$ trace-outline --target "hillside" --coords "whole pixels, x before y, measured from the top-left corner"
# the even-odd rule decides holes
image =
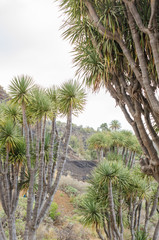
[[[0,102],[1,102],[8,99],[9,97],[9,96],[3,88],[4,87],[0,86]]]

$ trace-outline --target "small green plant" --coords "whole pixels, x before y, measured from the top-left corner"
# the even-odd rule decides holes
[[[56,202],[52,202],[51,207],[50,205],[49,216],[50,216],[52,220],[56,220],[57,217],[60,216],[61,213],[57,211],[58,207],[58,204]]]
[[[70,202],[72,202],[74,207],[77,208],[79,207],[81,202],[83,198],[83,196],[82,195],[78,195],[70,199]],[[76,208],[75,212],[77,210]]]
[[[142,230],[138,231],[137,231],[135,235],[135,240],[148,240],[148,236],[146,232]]]
[[[0,218],[3,218],[5,215],[5,213],[3,209],[1,209],[0,212]]]
[[[78,190],[75,188],[71,186],[66,186],[65,188],[65,192],[70,196],[77,196],[78,194]]]
[[[25,229],[25,222],[21,219],[16,219],[16,230],[18,238],[19,239],[23,239],[20,237],[24,235],[23,234]]]

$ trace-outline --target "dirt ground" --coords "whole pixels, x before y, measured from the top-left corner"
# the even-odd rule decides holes
[[[68,195],[62,191],[60,190],[58,190],[55,195],[54,200],[58,205],[58,210],[61,214],[63,216],[67,215],[68,216],[72,216],[72,214],[74,210],[73,204],[70,201],[70,199]]]
[[[75,212],[75,207],[74,209],[73,203],[69,202],[71,201],[71,198],[64,192],[60,190],[58,190],[54,198],[54,200],[58,205],[58,210],[61,214],[60,217],[66,220],[63,222],[63,226],[60,226],[61,231],[63,229],[67,229],[66,231],[68,234],[68,238],[65,239],[68,240],[76,240],[80,239],[87,240],[96,240],[100,239],[95,237],[96,234],[93,231],[92,233],[92,229],[86,228],[76,219],[77,216]],[[64,238],[58,239],[57,237],[57,240],[64,240]],[[71,232],[70,237],[69,236],[69,231]]]
[[[75,214],[75,209],[72,202],[71,201],[71,197],[68,196],[64,191],[60,190],[58,190],[55,195],[54,200],[58,205],[58,210],[56,211],[60,212],[60,216],[54,221],[54,223],[47,218],[44,221],[41,225],[38,231],[37,236],[37,240],[97,240],[100,239],[96,237],[96,233],[90,228],[85,227],[78,221],[78,217],[76,213]]]

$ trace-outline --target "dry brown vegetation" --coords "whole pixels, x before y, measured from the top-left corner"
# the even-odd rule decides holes
[[[44,222],[41,225],[37,233],[37,240],[96,240],[98,239],[93,229],[84,227],[79,221],[79,219],[76,213],[74,205],[72,201],[72,197],[65,193],[62,189],[66,186],[70,186],[78,190],[80,194],[84,193],[88,184],[89,183],[79,181],[75,179],[74,179],[69,175],[67,176],[62,176],[61,179],[59,189],[56,193],[54,199],[54,200],[58,205],[58,212],[60,212],[60,214],[54,222],[48,217],[46,217]]]

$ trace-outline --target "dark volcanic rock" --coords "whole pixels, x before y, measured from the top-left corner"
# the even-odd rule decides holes
[[[84,181],[88,179],[89,179],[91,173],[94,168],[95,166],[96,168],[97,162],[95,161],[87,161],[83,160],[79,161],[73,161],[67,160],[67,161],[64,168],[63,175],[67,176],[67,174],[69,174],[74,178],[75,178],[80,181]]]

